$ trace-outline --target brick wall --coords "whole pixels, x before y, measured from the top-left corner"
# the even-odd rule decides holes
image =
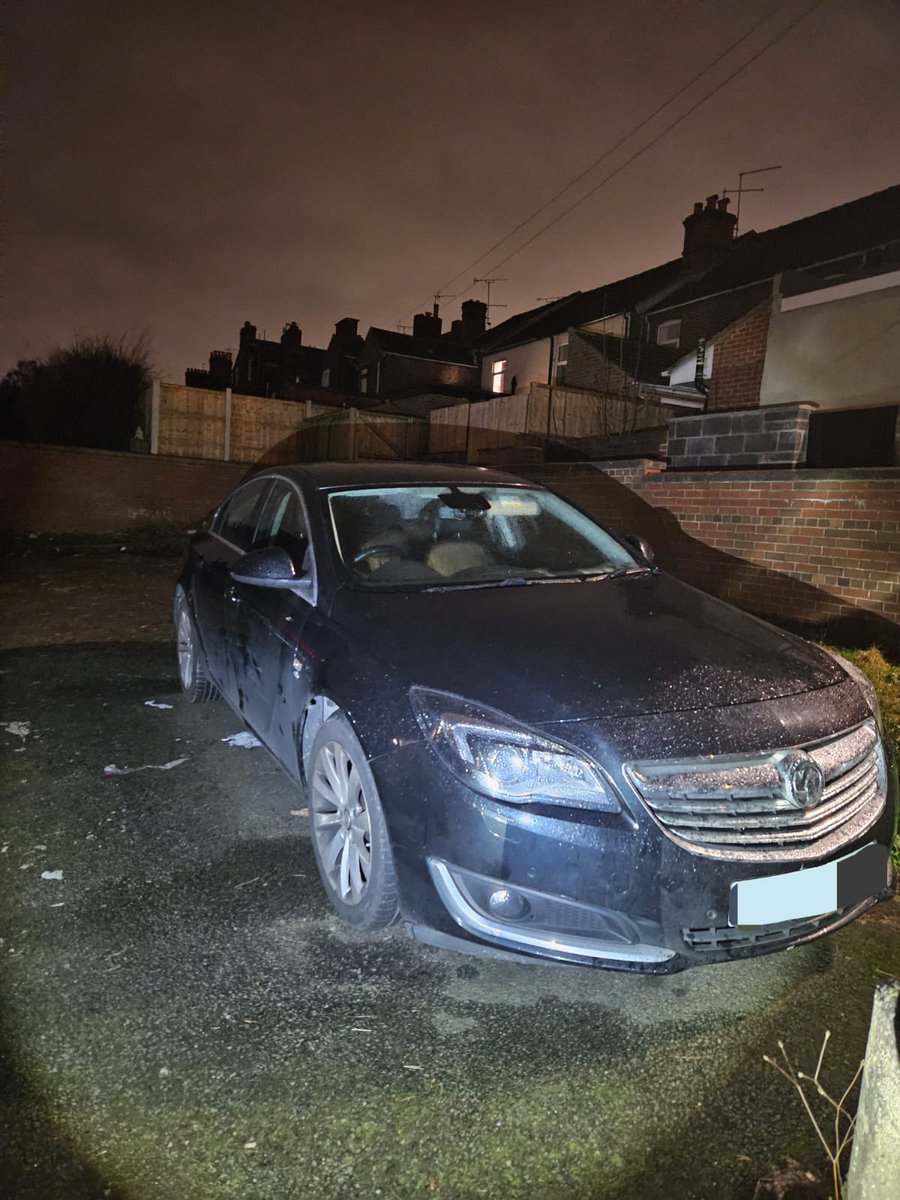
[[[882,631],[888,622],[900,622],[900,469],[883,469],[673,473],[659,470],[659,463],[606,464],[544,466],[522,472],[558,490],[621,533],[641,534],[653,545],[659,564],[680,578],[753,612],[818,626],[864,613]],[[894,623],[888,633],[896,640],[900,632]]]
[[[425,390],[432,386],[445,386],[478,389],[480,381],[480,372],[477,367],[441,362],[429,362],[392,355],[385,355],[380,364],[380,371],[374,363],[369,365],[368,383],[370,392],[374,393],[377,379],[380,389],[379,394],[384,396],[392,391],[410,387],[420,387]]]
[[[816,405],[800,403],[768,406],[735,412],[701,413],[675,417],[670,420],[667,454],[671,469],[754,466],[792,466],[805,461],[809,419]]]
[[[758,406],[766,354],[771,304],[767,303],[760,308],[750,313],[720,338],[716,339],[708,398],[708,408],[720,410],[739,409]]]
[[[601,353],[593,343],[574,332],[569,338],[568,359],[565,368],[565,385],[574,388],[589,389],[595,392],[620,396],[632,395],[635,391],[634,381],[610,359]]]
[[[189,459],[0,441],[0,529],[15,533],[102,534],[158,526],[187,527],[202,518],[252,469],[245,465]]]

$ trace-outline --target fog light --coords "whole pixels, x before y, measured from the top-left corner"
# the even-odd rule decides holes
[[[502,888],[494,891],[490,894],[488,902],[490,910],[496,915],[507,920],[519,920],[528,915],[530,908],[527,900],[518,893]]]

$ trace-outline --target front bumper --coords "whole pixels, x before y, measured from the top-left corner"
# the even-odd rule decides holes
[[[731,884],[818,865],[813,862],[722,860],[694,853],[665,834],[634,796],[627,796],[629,810],[619,814],[522,807],[490,800],[471,791],[447,771],[426,743],[415,741],[371,762],[384,805],[399,875],[401,908],[411,932],[426,941],[456,939],[517,954],[646,973],[671,973],[691,965],[749,957],[813,940],[845,925],[891,891],[890,867],[872,883],[870,894],[824,916],[752,928],[735,928],[728,923]],[[869,844],[889,848],[896,828],[897,773],[888,759],[886,804],[874,824],[821,861],[846,856]],[[503,892],[509,892],[513,908],[527,905],[526,915],[503,906]]]

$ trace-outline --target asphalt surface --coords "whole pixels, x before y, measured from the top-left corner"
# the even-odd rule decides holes
[[[0,1191],[12,1197],[224,1200],[352,1197],[749,1198],[758,1179],[789,1156],[822,1172],[825,1156],[794,1092],[763,1059],[782,1038],[794,1063],[812,1069],[825,1029],[833,1030],[822,1076],[841,1092],[862,1058],[874,986],[900,971],[900,906],[895,899],[829,939],[786,953],[660,978],[472,958],[411,943],[398,930],[359,936],[333,919],[319,888],[300,795],[264,751],[226,743],[241,726],[223,702],[190,707],[179,696],[168,629],[173,562],[126,555],[16,560],[5,580],[6,650],[0,657],[2,785],[0,820],[0,997],[2,1001]]]

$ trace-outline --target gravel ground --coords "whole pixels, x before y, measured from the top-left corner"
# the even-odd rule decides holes
[[[0,1169],[9,1196],[181,1200],[389,1197],[750,1199],[757,1179],[789,1156],[821,1172],[825,1159],[795,1095],[761,1057],[783,1039],[795,1063],[812,1068],[825,1029],[833,1030],[824,1075],[841,1091],[862,1057],[874,986],[900,971],[900,903],[885,904],[830,939],[791,952],[659,978],[469,958],[408,942],[398,931],[363,937],[337,924],[323,901],[302,814],[305,802],[262,750],[232,747],[221,740],[240,726],[224,704],[188,707],[177,694],[169,617],[175,558],[85,549],[13,556],[0,583],[3,791],[0,832],[0,995],[3,1004]],[[110,765],[146,770],[104,775]]]

